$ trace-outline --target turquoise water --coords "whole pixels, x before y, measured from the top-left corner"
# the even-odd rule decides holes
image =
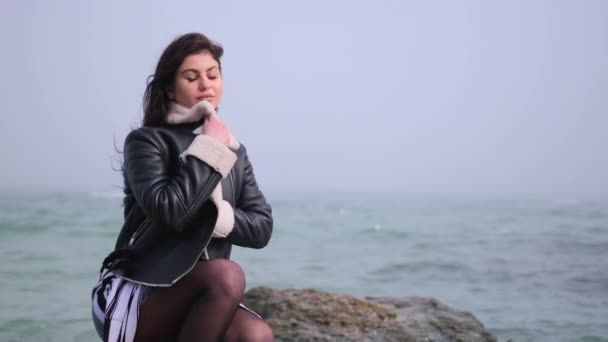
[[[316,288],[365,296],[432,296],[456,308],[472,312],[502,341],[608,341],[608,201],[517,199],[402,198],[386,196],[334,196],[330,198],[313,195],[289,200],[270,196],[275,216],[275,231],[269,246],[261,250],[235,249],[232,257],[245,268],[249,287],[263,285],[279,288]],[[112,247],[121,221],[121,196],[114,194],[49,194],[0,195],[0,341],[97,341],[90,318],[89,295],[102,259]]]

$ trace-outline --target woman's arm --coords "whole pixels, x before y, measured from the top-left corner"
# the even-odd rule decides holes
[[[126,137],[124,151],[124,174],[138,203],[149,218],[163,226],[177,232],[183,231],[188,225],[196,213],[209,198],[212,191],[223,177],[228,174],[236,160],[236,155],[221,143],[208,136],[201,135],[197,136],[190,146],[181,156],[181,164],[173,174],[169,174],[170,165],[169,154],[161,136],[157,130],[146,128],[142,128],[133,131]]]
[[[243,184],[240,190],[240,194],[239,199],[234,210],[235,224],[233,230],[227,237],[230,242],[236,245],[253,248],[261,248],[267,245],[270,239],[273,227],[273,222],[271,206],[267,203],[265,198],[258,186],[255,177],[252,165],[249,160],[245,147],[241,145],[242,152],[244,156],[244,164]]]

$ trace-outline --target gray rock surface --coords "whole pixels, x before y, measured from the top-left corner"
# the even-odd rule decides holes
[[[432,342],[455,341],[497,341],[471,313],[452,309],[432,298],[405,297],[399,298],[377,298],[369,297],[362,299],[348,295],[332,293],[309,289],[299,290],[276,290],[266,287],[257,287],[246,292],[243,302],[262,315],[272,328],[277,341],[419,341]]]

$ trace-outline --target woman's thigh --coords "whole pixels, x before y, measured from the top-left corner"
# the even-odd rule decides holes
[[[135,341],[166,341],[171,340],[178,334],[180,323],[188,311],[193,300],[198,294],[190,278],[186,276],[173,286],[166,288],[153,288],[150,294],[141,307],[138,319],[136,336]]]
[[[183,321],[190,310],[191,306],[206,289],[207,283],[211,286],[215,286],[213,279],[226,268],[238,268],[237,275],[240,270],[236,264],[231,261],[223,259],[212,260],[199,262],[191,272],[186,275],[171,287],[164,288],[158,287],[153,288],[150,294],[141,307],[137,324],[136,342],[145,341],[163,341],[174,340],[179,332]]]

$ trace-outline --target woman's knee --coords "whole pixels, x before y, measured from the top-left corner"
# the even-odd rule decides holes
[[[258,320],[252,328],[249,335],[246,339],[246,341],[257,342],[264,342],[273,341],[274,338],[271,327],[263,320]]]
[[[199,286],[206,292],[211,292],[217,295],[226,296],[240,300],[245,290],[245,276],[243,271],[239,265],[232,261],[225,259],[213,259],[215,260],[201,261],[193,271],[193,276]]]
[[[245,274],[241,267],[236,263],[229,260],[224,260],[221,267],[222,269],[213,281],[217,291],[219,291],[231,297],[235,297],[240,301],[245,289]]]
[[[243,310],[238,310],[231,325],[228,329],[223,339],[227,342],[261,342],[274,341],[274,336],[271,327],[264,321]]]

